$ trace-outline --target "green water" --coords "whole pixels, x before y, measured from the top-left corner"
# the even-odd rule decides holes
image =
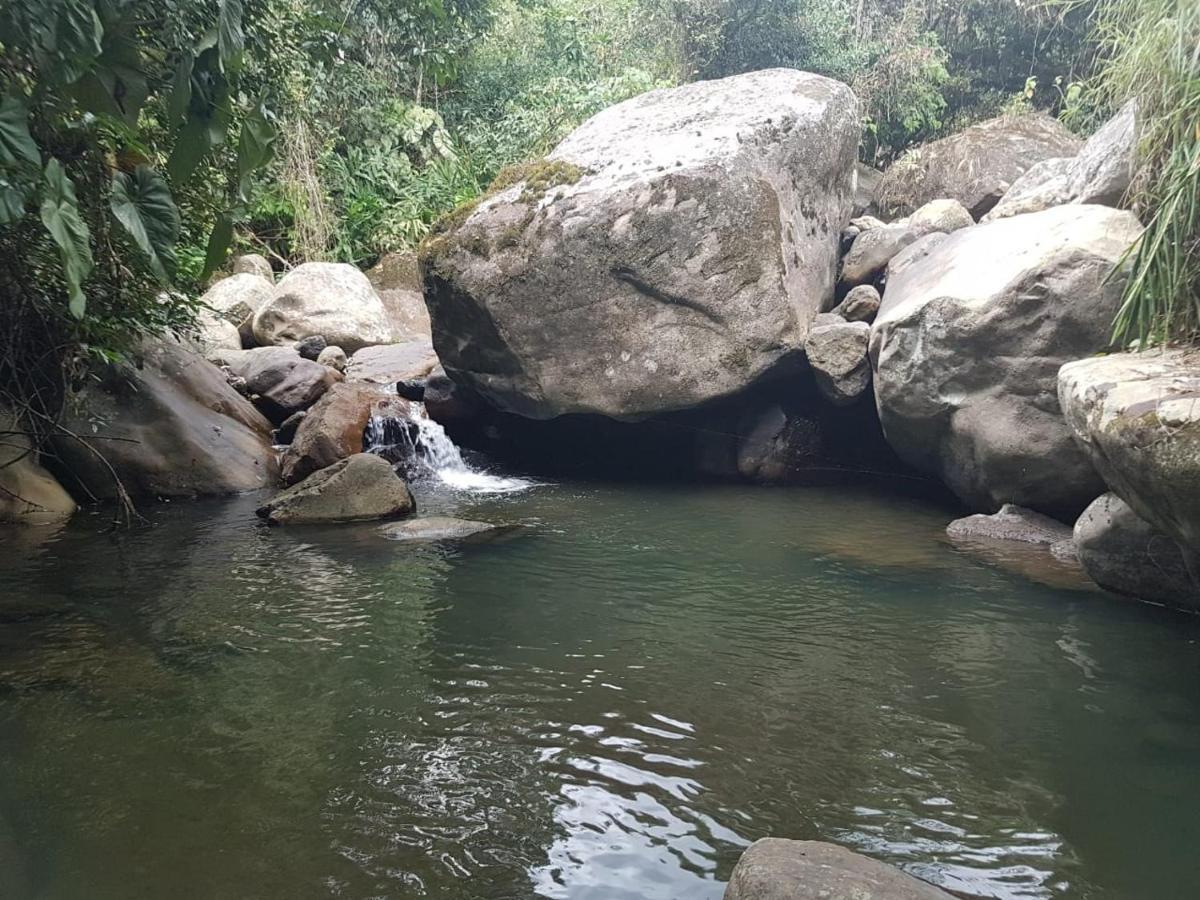
[[[422,497],[426,508],[523,525],[506,540],[467,546],[414,546],[385,541],[373,526],[267,530],[253,520],[254,498],[158,506],[144,528],[112,534],[100,516],[85,516],[51,539],[0,535],[0,897],[23,898],[662,898],[717,898],[742,847],[763,834],[840,841],[973,897],[1185,898],[1200,897],[1200,625],[1194,619],[1088,592],[1038,584],[949,546],[939,537],[950,512],[912,500],[836,489],[668,488],[557,484],[495,498]]]

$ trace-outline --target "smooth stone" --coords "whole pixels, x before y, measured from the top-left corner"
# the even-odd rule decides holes
[[[842,301],[832,312],[848,322],[862,322],[869,323],[873,321],[881,305],[881,298],[878,290],[873,285],[859,285],[850,290]]]
[[[329,344],[341,347],[349,353],[366,346],[390,343],[393,338],[392,328],[382,301],[365,275],[351,264],[313,262],[299,265],[278,282],[271,297],[255,314],[252,326],[256,342],[263,346],[279,345],[289,346],[311,335],[322,335]]]
[[[346,354],[342,348],[331,345],[325,347],[318,356],[316,361],[320,364],[333,369],[336,371],[344,373],[348,364],[348,359]]]
[[[210,308],[221,318],[232,324],[239,333],[238,347],[253,347],[255,343],[252,325],[254,317],[258,310],[274,296],[274,282],[260,274],[247,272],[235,274],[217,281],[200,299],[201,303]]]
[[[397,475],[390,463],[378,456],[360,453],[339,461],[278,494],[255,512],[272,525],[333,523],[362,521],[398,517],[412,513],[415,509],[415,502],[404,480]]]
[[[349,357],[345,372],[347,381],[363,381],[384,385],[389,385],[404,380],[427,377],[438,364],[438,359],[430,340],[420,339],[403,343],[382,345],[363,348]]]
[[[232,274],[251,274],[260,277],[269,282],[274,283],[274,272],[270,263],[264,256],[257,254],[243,254],[234,258],[231,268]]]
[[[226,352],[213,359],[224,364],[233,375],[244,379],[249,393],[256,398],[255,403],[273,423],[279,424],[296,412],[309,408],[332,386],[342,380],[341,374],[312,360],[303,359],[293,347],[261,347],[248,350]]]
[[[0,406],[0,522],[33,525],[48,525],[64,521],[72,516],[76,510],[76,503],[54,476],[41,465],[31,438],[8,408]]]

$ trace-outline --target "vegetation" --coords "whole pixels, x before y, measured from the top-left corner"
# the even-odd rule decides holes
[[[1200,331],[1200,5],[1192,0],[1108,0],[1099,11],[1097,33],[1104,62],[1094,88],[1099,109],[1105,113],[1132,96],[1138,101],[1141,138],[1139,164],[1132,190],[1133,204],[1148,226],[1144,236],[1132,252],[1132,272],[1115,326],[1114,342],[1123,343],[1136,339],[1143,346],[1178,338],[1194,339]]]

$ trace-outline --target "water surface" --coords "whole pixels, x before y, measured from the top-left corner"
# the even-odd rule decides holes
[[[157,506],[144,527],[111,534],[102,516],[85,516],[53,537],[0,535],[0,896],[7,898],[215,898],[376,897],[715,900],[746,843],[766,834],[840,841],[970,896],[1012,898],[1188,898],[1200,896],[1200,625],[1187,616],[1030,580],[948,546],[939,535],[951,512],[915,500],[858,490],[553,484],[506,496],[421,495],[425,509],[521,524],[518,532],[488,544],[412,546],[383,540],[373,525],[268,530],[253,519],[254,497]]]

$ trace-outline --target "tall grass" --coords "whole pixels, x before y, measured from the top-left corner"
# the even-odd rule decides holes
[[[1114,325],[1114,343],[1122,345],[1136,339],[1142,347],[1174,340],[1194,341],[1200,337],[1200,0],[1102,0],[1097,10],[1097,31],[1102,62],[1096,85],[1101,100],[1114,107],[1127,97],[1135,97],[1139,105],[1138,163],[1131,191],[1132,205],[1148,224],[1142,239],[1130,251],[1132,269]]]

